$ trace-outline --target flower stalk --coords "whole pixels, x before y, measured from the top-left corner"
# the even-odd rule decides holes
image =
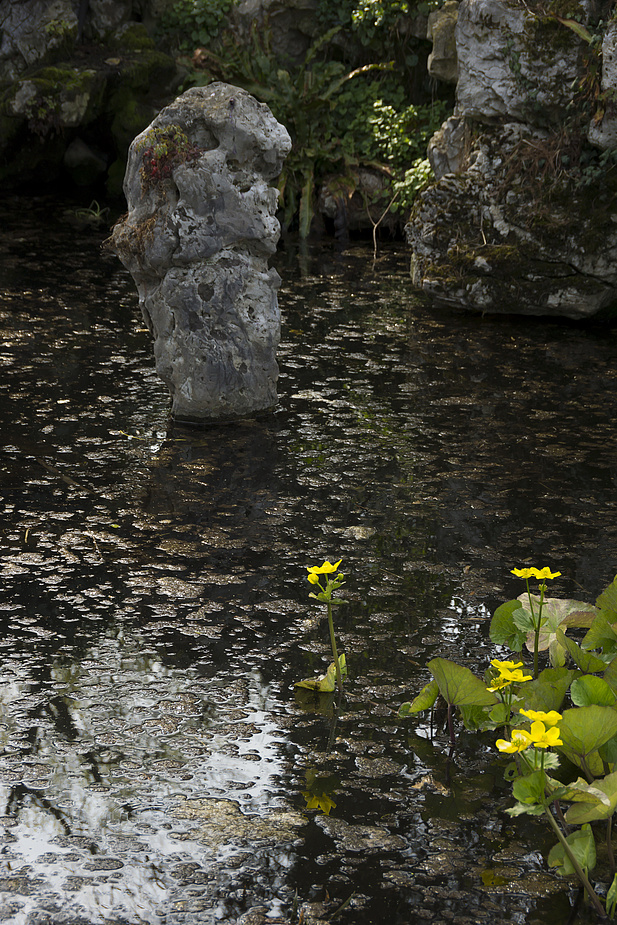
[[[606,911],[589,880],[584,870],[577,859],[556,821],[551,811],[549,806],[545,804],[543,808],[546,816],[571,864],[588,895],[592,905],[599,916],[604,919],[606,918]]]
[[[525,579],[527,593],[534,631],[534,679],[538,678],[538,663],[539,641],[540,631],[542,623],[542,614],[547,586],[546,579],[553,579],[560,576],[560,572],[553,573],[547,566],[541,569],[533,567],[528,568],[518,569],[511,569],[512,574]],[[542,582],[539,586],[540,594],[540,598],[537,615],[535,611],[529,585],[529,577],[534,577]]]
[[[326,604],[328,625],[330,640],[336,675],[336,681],[339,693],[343,691],[343,681],[333,622],[332,604],[340,602],[331,595],[344,584],[344,574],[338,571],[342,559],[333,564],[327,560],[320,566],[313,566],[307,567],[308,574],[307,579],[311,584],[315,585],[320,589],[318,593],[310,593],[309,596]],[[322,576],[326,584],[322,584]]]

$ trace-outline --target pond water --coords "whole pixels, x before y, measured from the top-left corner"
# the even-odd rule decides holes
[[[496,652],[487,639],[490,614],[498,603],[522,591],[509,569],[525,564],[548,565],[564,573],[554,591],[591,600],[617,573],[617,462],[615,450],[617,332],[608,327],[524,318],[489,318],[432,309],[411,292],[404,246],[351,246],[343,252],[328,244],[300,255],[290,245],[277,255],[283,325],[279,408],[261,419],[194,431],[169,424],[167,391],[158,380],[132,282],[115,258],[101,249],[103,233],[76,231],[66,222],[61,201],[12,199],[0,204],[1,598],[0,673],[0,920],[21,925],[56,923],[336,923],[566,922],[572,897],[542,859],[552,840],[538,821],[504,815],[511,795],[491,739],[463,735],[450,763],[446,730],[397,717],[397,709],[429,680],[424,663],[435,655],[456,658],[480,673]],[[294,681],[323,672],[329,661],[327,625],[309,594],[305,566],[343,558],[345,602],[336,611],[337,632],[350,669],[339,722],[295,697]],[[329,816],[306,807],[315,796],[335,802]]]

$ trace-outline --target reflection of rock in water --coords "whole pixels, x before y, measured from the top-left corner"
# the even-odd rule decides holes
[[[10,866],[7,876],[0,875],[0,919],[19,915],[29,923],[44,903],[49,922],[67,922],[66,914],[95,924],[106,920],[157,923],[185,921],[180,913],[199,913],[199,923],[235,922],[250,905],[278,896],[287,903],[292,899],[285,879],[295,860],[294,844],[305,818],[287,808],[280,794],[280,781],[285,765],[280,753],[283,734],[273,715],[280,708],[256,672],[213,680],[201,678],[195,670],[166,668],[143,637],[120,633],[99,641],[80,666],[50,666],[50,682],[69,710],[77,737],[70,736],[51,710],[34,719],[32,705],[39,698],[25,680],[11,712],[4,712],[7,737],[16,742],[26,735],[38,745],[28,758],[17,752],[3,756],[0,810],[7,833],[3,837],[3,858]],[[29,768],[33,778],[27,785],[20,782]],[[0,690],[0,703],[6,704],[5,691]]]
[[[271,526],[276,517],[277,499],[276,467],[277,447],[275,435],[266,425],[259,422],[244,422],[229,426],[210,427],[205,438],[198,438],[194,432],[175,427],[151,464],[151,475],[146,508],[148,518],[164,513],[166,523],[161,525],[157,518],[156,527],[162,534],[157,545],[171,555],[200,561],[200,568],[204,566],[203,558],[207,553],[211,565],[224,557],[229,564],[239,561],[247,550],[255,552],[269,547],[271,540]]]
[[[192,88],[165,109],[131,145],[125,181],[129,215],[114,228],[112,245],[137,282],[143,315],[153,336],[157,371],[172,394],[172,414],[176,420],[195,423],[243,416],[275,406],[278,372],[276,353],[280,335],[280,320],[276,292],[281,280],[276,271],[268,268],[268,258],[275,252],[280,230],[275,214],[279,192],[272,186],[292,145],[288,135],[266,107],[239,88],[216,82],[205,88]]]

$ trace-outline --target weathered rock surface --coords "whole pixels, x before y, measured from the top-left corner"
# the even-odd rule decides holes
[[[267,260],[275,252],[280,230],[275,215],[279,193],[271,184],[278,176],[292,144],[286,129],[276,121],[267,107],[236,87],[216,82],[204,88],[192,88],[163,110],[152,123],[131,145],[125,180],[128,215],[113,231],[113,247],[136,281],[143,315],[153,336],[157,372],[170,389],[174,419],[192,423],[235,418],[273,407],[276,403],[277,362],[276,353],[280,335],[280,319],[276,293],[281,279]]]
[[[437,179],[449,173],[458,173],[462,170],[469,130],[469,126],[464,118],[454,115],[444,122],[440,129],[433,135],[429,142],[427,153],[430,164]]]
[[[248,37],[251,28],[256,22],[262,25],[267,20],[271,35],[272,50],[283,59],[298,63],[302,61],[315,37],[316,31],[316,15],[319,5],[318,0],[240,0],[231,11],[231,17],[234,23],[236,33],[241,37]]]
[[[611,102],[605,109],[600,118],[591,120],[588,137],[590,142],[601,150],[605,151],[617,149],[617,109],[611,97],[617,87],[617,21],[611,20],[603,37],[602,48],[601,90]]]
[[[0,80],[13,79],[25,70],[60,48],[67,38],[77,34],[78,24],[77,16],[70,0],[53,0],[49,2],[42,0],[1,0],[0,5]]]
[[[617,290],[617,230],[614,197],[606,190],[590,202],[589,190],[581,189],[577,197],[568,194],[541,201],[545,193],[541,180],[531,184],[522,171],[512,178],[510,170],[526,147],[548,145],[547,132],[530,132],[516,122],[484,132],[475,145],[464,173],[447,175],[423,194],[407,231],[413,252],[412,271],[414,282],[440,302],[484,312],[564,316],[576,319],[589,317],[613,305]]]
[[[55,183],[64,179],[81,184],[104,178],[107,171],[107,188],[112,195],[120,195],[128,145],[138,132],[147,126],[164,104],[173,98],[180,79],[174,59],[156,49],[144,25],[134,20],[154,6],[155,0],[91,0],[86,4],[71,0],[0,0],[0,181],[4,189],[24,184]],[[100,155],[101,170],[85,170],[75,159],[76,145]]]
[[[484,120],[502,117],[532,124],[543,124],[563,118],[572,100],[571,84],[580,76],[583,43],[577,35],[556,20],[534,15],[526,5],[508,0],[465,0],[460,4],[456,32],[456,49],[459,66],[459,81],[457,87],[457,100],[460,110],[468,116]]]
[[[611,24],[604,35],[602,89],[609,101],[602,121],[596,113],[588,47],[581,25],[593,30],[602,13],[583,0],[568,24],[517,0],[461,0],[455,37],[459,72],[455,113],[431,140],[428,155],[438,182],[419,196],[406,229],[412,252],[412,276],[415,284],[439,302],[480,311],[564,316],[578,320],[617,309],[617,169],[599,158],[589,141],[609,152],[617,147],[617,128],[610,99],[617,89],[617,34]]]
[[[456,83],[458,78],[458,67],[456,43],[455,35],[459,4],[458,0],[446,0],[443,6],[428,15],[427,37],[434,45],[426,63],[430,76],[449,83]]]

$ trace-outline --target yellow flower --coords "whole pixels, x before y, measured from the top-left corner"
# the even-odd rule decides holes
[[[546,729],[545,724],[538,720],[532,723],[530,733],[534,748],[549,748],[564,744],[559,737],[560,731],[556,726]]]
[[[533,721],[539,721],[543,723],[547,726],[555,726],[561,721],[562,715],[556,711],[553,710],[548,712],[520,709],[519,712],[524,716]]]
[[[527,579],[534,576],[534,569],[530,568],[525,568],[523,569],[512,569],[511,572],[513,574],[517,577]]]
[[[534,573],[536,578],[541,579],[554,579],[561,576],[561,572],[552,572],[548,567],[544,567],[542,570],[534,569]]]
[[[486,688],[489,691],[494,692],[502,689],[508,686],[512,682],[503,677],[499,677],[492,680],[492,685]]]
[[[532,675],[526,675],[519,669],[509,672],[507,679],[514,683],[520,683],[524,682],[528,680],[532,680]]]
[[[333,564],[326,560],[321,566],[306,567],[309,573],[308,579],[311,581],[311,575],[330,574],[337,571],[343,559],[340,559],[337,563]],[[316,583],[313,580],[312,583]]]
[[[493,686],[487,688],[490,692],[501,689],[511,683],[520,683],[532,679],[532,675],[524,675],[520,669],[524,662],[501,661],[493,658],[491,665],[496,668],[499,673],[498,678],[494,679],[492,683]]]
[[[492,659],[491,664],[501,672],[503,669],[511,671],[522,667],[524,662],[520,661],[517,662],[505,660]]]
[[[318,584],[319,582],[319,575],[314,573],[310,573],[307,577],[309,582],[312,584]]]
[[[528,748],[532,745],[532,736],[524,730],[520,729],[513,729],[511,741],[500,739],[496,740],[496,746],[501,752],[513,754],[521,752]]]
[[[518,577],[526,579],[533,577],[540,579],[553,579],[560,576],[562,572],[552,572],[547,566],[540,570],[534,567],[519,569],[512,569],[511,573]]]

